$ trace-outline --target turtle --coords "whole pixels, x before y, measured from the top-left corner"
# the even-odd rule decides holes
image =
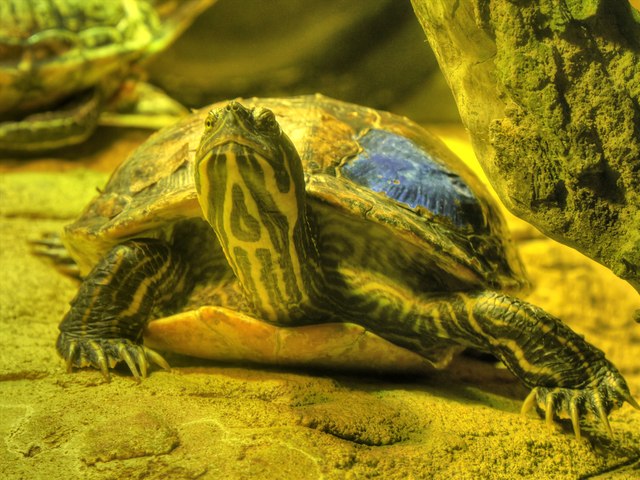
[[[387,342],[367,350],[409,365],[417,358],[441,369],[459,350],[470,348],[496,356],[531,391],[523,405],[523,413],[536,407],[551,425],[557,417],[570,418],[576,435],[580,437],[580,420],[592,416],[611,432],[607,415],[626,402],[638,408],[622,375],[603,353],[558,319],[514,295],[527,287],[526,274],[497,204],[473,172],[438,139],[407,118],[315,94],[285,98],[248,98],[216,103],[151,136],[114,171],[107,184],[73,224],[67,226],[61,240],[84,278],[59,327],[57,349],[70,371],[75,367],[95,367],[109,380],[109,370],[123,361],[137,379],[146,376],[151,363],[170,368],[160,353],[142,342],[145,328],[159,345],[163,335],[176,335],[175,348],[213,358],[228,355],[253,360],[303,364],[332,357],[334,367],[354,361],[367,336]],[[203,345],[218,345],[223,352],[201,352]],[[199,341],[200,334],[214,336],[214,342]],[[348,341],[336,347],[335,340],[344,335]],[[188,329],[199,323],[202,328],[190,335]],[[393,348],[408,350],[409,360]]]
[[[201,12],[216,0],[190,0],[182,2],[139,0],[61,0],[54,2],[43,2],[39,0],[4,0],[0,6],[0,151],[15,153],[46,151],[82,142],[94,131],[102,111],[108,107],[122,110],[123,115],[113,114],[106,122],[110,124],[120,123],[156,128],[170,123],[189,111],[151,85],[132,80],[137,66],[172,43]]]

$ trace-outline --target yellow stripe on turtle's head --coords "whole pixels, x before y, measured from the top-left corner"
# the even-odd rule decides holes
[[[227,106],[210,112],[196,157],[195,180],[200,204],[204,215],[213,228],[222,246],[228,261],[258,313],[266,320],[286,323],[300,306],[308,302],[308,257],[315,264],[312,243],[305,216],[304,176],[300,159],[292,143],[281,130],[272,112],[263,108],[248,109],[236,102],[230,102]]]

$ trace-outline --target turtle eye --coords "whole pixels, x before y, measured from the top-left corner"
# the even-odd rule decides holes
[[[270,131],[279,131],[279,126],[274,114],[271,110],[266,109],[262,109],[257,112],[256,119],[259,126],[264,129]]]

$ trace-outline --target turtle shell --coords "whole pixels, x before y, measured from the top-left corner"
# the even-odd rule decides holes
[[[307,203],[319,226],[319,250],[332,249],[357,269],[370,270],[373,261],[358,253],[365,247],[376,249],[377,265],[393,278],[401,278],[411,288],[446,291],[488,288],[514,291],[526,284],[522,267],[498,208],[485,188],[470,170],[441,142],[418,125],[403,117],[335,100],[319,95],[288,98],[262,99],[238,99],[246,107],[266,107],[275,113],[281,127],[298,149],[305,173]],[[134,237],[165,236],[179,220],[202,217],[194,186],[193,162],[208,111],[227,102],[209,106],[153,135],[116,169],[102,193],[92,201],[77,221],[66,228],[65,243],[84,274],[114,245]],[[338,245],[332,229],[345,227],[357,232],[347,245]]]
[[[46,107],[55,108],[56,104],[73,93],[82,91],[97,85],[113,90],[134,63],[164,48],[189,24],[188,20],[211,4],[214,0],[188,0],[177,7],[165,1],[156,2],[146,1],[62,0],[54,2],[43,2],[39,0],[3,0],[0,5],[0,114],[7,119],[24,112],[38,111]],[[111,80],[110,86],[103,83]],[[166,3],[168,8],[160,8]]]

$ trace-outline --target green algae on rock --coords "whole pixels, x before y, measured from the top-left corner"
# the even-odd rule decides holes
[[[475,151],[492,184],[508,208],[550,236],[577,249],[606,266],[640,291],[640,15],[626,2],[606,0],[517,2],[508,0],[458,2],[451,0],[413,0],[414,9],[452,89],[463,121],[471,136]]]

